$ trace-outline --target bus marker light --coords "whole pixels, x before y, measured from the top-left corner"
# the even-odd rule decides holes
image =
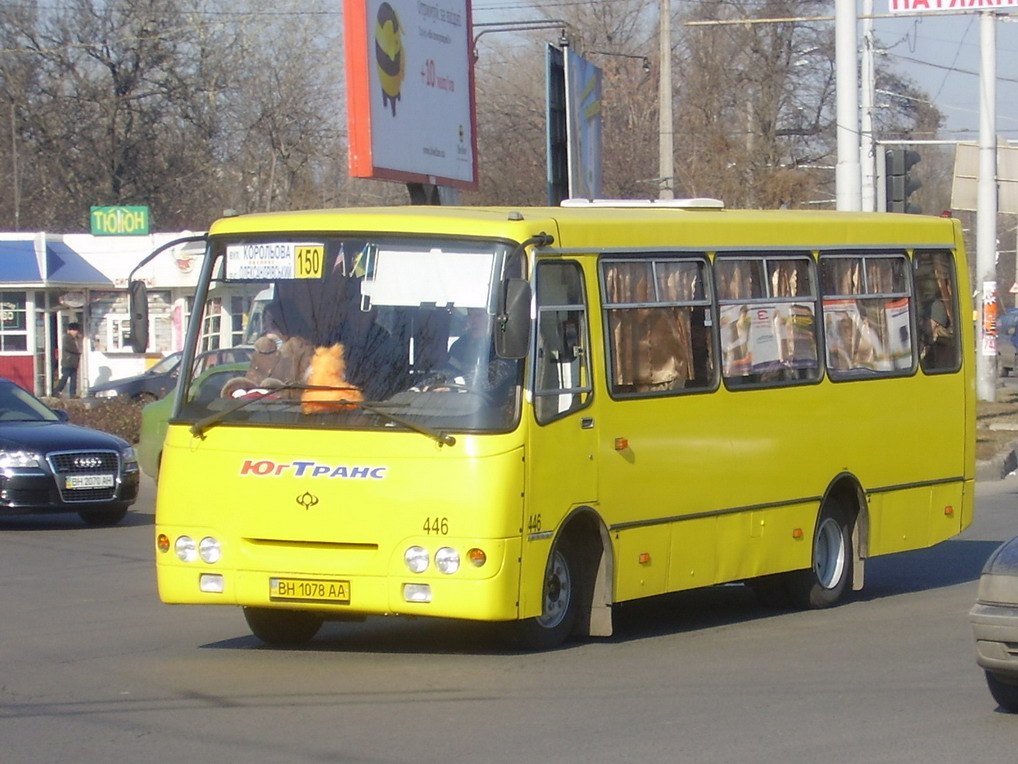
[[[792,532],[793,539],[802,539],[804,535],[801,528],[795,528]]]
[[[430,585],[426,584],[416,584],[408,583],[403,585],[403,592],[404,600],[408,602],[423,603],[431,603],[431,592]]]
[[[614,445],[615,451],[620,451],[628,449],[629,446],[628,439],[623,437],[615,438]]]
[[[649,564],[651,560],[651,555],[648,553],[640,553],[638,558],[639,564]]]
[[[160,552],[164,553],[169,551],[170,547],[170,542],[169,537],[165,534],[159,534],[157,538],[157,547]]]
[[[222,594],[225,588],[225,584],[223,576],[219,574],[202,573],[199,579],[199,587],[202,592]]]
[[[473,548],[468,551],[467,556],[472,565],[476,567],[482,567],[486,561],[486,553],[482,550],[478,548]]]
[[[944,507],[944,512],[945,516],[951,517],[954,513],[954,509],[953,506],[949,505]]]

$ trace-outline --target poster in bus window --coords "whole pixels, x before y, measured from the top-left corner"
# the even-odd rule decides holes
[[[887,350],[894,369],[905,369],[910,368],[912,361],[912,348],[908,297],[888,301],[886,308],[887,334]]]
[[[779,345],[779,339],[782,333],[777,307],[773,305],[753,305],[748,307],[749,319],[749,344],[750,364],[753,371],[757,372],[774,369],[781,366],[781,355]]]
[[[748,344],[749,328],[749,319],[746,305],[723,305],[720,309],[721,335],[723,362],[723,375],[729,378],[748,375],[750,366],[750,357]]]
[[[887,371],[894,368],[888,346],[889,342],[887,316],[883,310],[875,311],[872,299],[869,305],[853,299],[825,300],[824,309],[827,337],[828,363],[833,370],[856,370]]]

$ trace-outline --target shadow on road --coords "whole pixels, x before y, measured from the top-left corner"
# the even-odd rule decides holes
[[[361,623],[326,623],[312,643],[298,650],[402,654],[407,653],[456,654],[514,654],[500,638],[497,626],[466,621],[372,617]],[[765,618],[781,617],[789,612],[762,607],[748,587],[740,584],[731,584],[653,597],[620,604],[614,607],[614,636],[606,640],[590,640],[586,642],[619,643],[709,629]],[[984,562],[1000,542],[951,540],[929,549],[901,553],[872,559],[867,564],[865,589],[850,595],[849,602],[864,603],[977,581]],[[209,649],[248,650],[275,650],[251,635],[204,645]],[[562,649],[574,649],[586,643],[582,640],[568,643]]]
[[[114,532],[119,529],[150,525],[154,525],[154,516],[152,512],[138,511],[131,509],[122,521],[112,526],[89,526],[76,513],[49,513],[35,514],[31,513],[6,515],[0,518],[0,533],[9,533],[23,531],[61,531],[72,530],[77,531]]]

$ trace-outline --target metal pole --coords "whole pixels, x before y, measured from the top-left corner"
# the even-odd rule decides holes
[[[660,13],[660,64],[659,87],[659,199],[674,199],[674,164],[671,56],[670,0],[661,0]]]
[[[838,210],[859,211],[861,207],[860,144],[859,135],[859,103],[857,61],[857,16],[855,0],[835,0],[836,40],[837,126],[836,206]]]
[[[980,22],[981,44],[979,162],[979,174],[977,194],[976,242],[977,248],[977,292],[980,306],[977,357],[977,398],[983,401],[995,401],[997,376],[996,320],[997,298],[996,269],[997,206],[996,171],[996,136],[995,125],[996,103],[996,50],[995,17],[992,12],[982,12]]]
[[[866,211],[877,211],[876,200],[877,196],[875,163],[876,157],[876,147],[873,131],[873,122],[875,94],[874,73],[874,41],[873,0],[863,0],[863,39],[861,73],[861,149],[860,154],[861,168],[861,210]]]

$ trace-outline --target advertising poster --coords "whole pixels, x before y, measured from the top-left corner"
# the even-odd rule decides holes
[[[571,50],[566,50],[565,62],[567,99],[569,194],[573,198],[597,199],[601,196],[602,137],[601,133],[602,119],[602,70]]]
[[[445,185],[465,189],[476,188],[476,146],[470,6],[468,0],[345,0],[344,8],[350,167],[351,176]]]

